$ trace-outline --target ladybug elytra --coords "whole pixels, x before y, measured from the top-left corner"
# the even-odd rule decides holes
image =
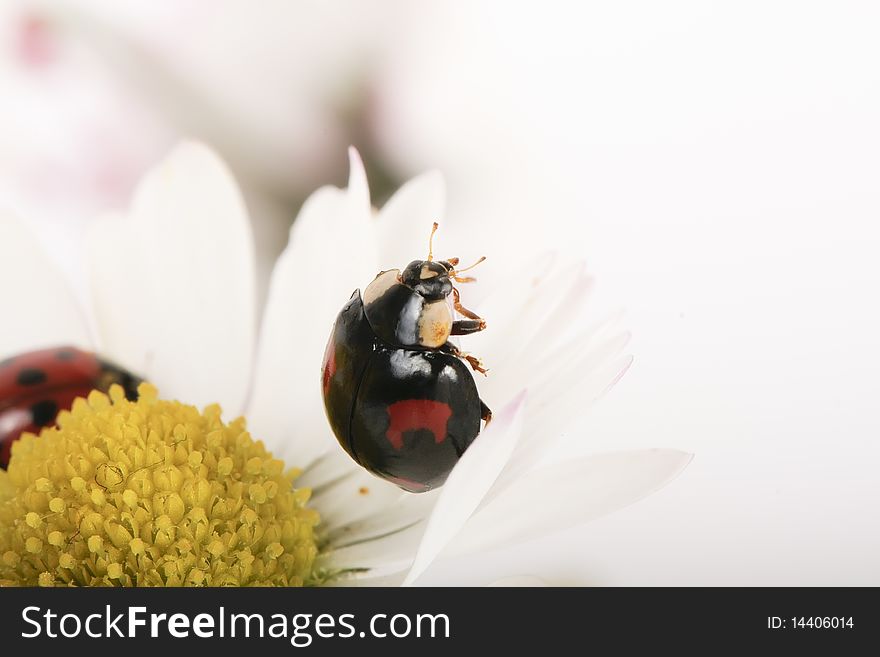
[[[0,467],[5,469],[9,462],[12,444],[24,432],[38,433],[42,428],[53,425],[59,411],[70,409],[76,397],[86,397],[94,388],[106,393],[112,384],[120,384],[129,400],[137,400],[137,387],[141,380],[123,369],[88,352],[72,347],[59,347],[25,353],[0,361]]]
[[[322,371],[322,390],[327,417],[338,442],[354,460],[374,474],[412,492],[422,492],[441,486],[456,463],[481,431],[481,421],[490,422],[492,412],[480,398],[473,377],[464,360],[475,370],[486,374],[480,360],[459,350],[448,338],[485,330],[485,321],[461,305],[459,293],[452,282],[467,283],[474,279],[460,276],[457,258],[434,262],[430,241],[428,260],[415,260],[404,268],[381,271],[362,293],[357,289],[337,317],[325,353]],[[454,320],[453,310],[467,319]],[[438,229],[435,222],[431,235]]]

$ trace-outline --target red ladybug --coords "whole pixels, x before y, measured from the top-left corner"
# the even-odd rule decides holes
[[[86,397],[94,388],[106,392],[115,382],[122,386],[128,399],[135,400],[140,379],[121,368],[88,352],[72,347],[58,347],[22,354],[0,361],[0,467],[5,469],[9,462],[12,443],[25,431],[37,433],[41,428],[53,425],[59,411],[69,409],[76,397]]]

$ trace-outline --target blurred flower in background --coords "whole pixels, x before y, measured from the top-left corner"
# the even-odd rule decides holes
[[[381,14],[358,3],[306,3],[266,2],[255,12],[252,4],[234,1],[205,6],[199,3],[99,2],[75,1],[54,3],[8,2],[2,10],[2,41],[0,131],[1,200],[32,220],[55,256],[65,261],[71,240],[80,238],[83,222],[102,210],[122,207],[138,177],[183,135],[201,138],[215,146],[231,164],[255,216],[257,247],[270,263],[283,247],[287,228],[307,193],[322,183],[346,179],[346,146],[359,141],[370,152],[368,131],[372,53],[384,41]],[[373,157],[370,173],[382,187],[381,163]]]
[[[84,223],[99,211],[124,203],[142,170],[168,149],[169,129],[135,95],[126,91],[100,56],[86,44],[67,37],[53,17],[11,2],[0,8],[2,51],[0,58],[0,85],[3,101],[0,105],[0,201],[29,219],[56,257],[69,266]]]
[[[493,3],[409,3],[391,0],[367,4],[344,0],[329,3],[269,1],[258,6],[238,0],[204,3],[14,0],[0,11],[0,92],[5,100],[0,111],[0,200],[34,222],[53,255],[77,276],[68,245],[80,239],[83,222],[100,211],[122,207],[138,177],[181,137],[194,137],[212,144],[231,165],[254,218],[260,286],[264,292],[270,264],[285,245],[286,230],[309,191],[326,182],[341,184],[346,176],[345,148],[352,143],[361,151],[379,205],[411,175],[435,167],[443,170],[452,190],[446,230],[455,235],[466,224],[469,239],[486,245],[489,257],[501,252],[528,255],[524,250],[542,235],[521,235],[531,221],[560,211],[568,185],[537,147],[539,134],[529,134],[533,110],[544,108],[529,67],[506,61],[520,37],[504,29],[484,31],[495,23]],[[512,15],[504,19],[515,29],[530,17]]]

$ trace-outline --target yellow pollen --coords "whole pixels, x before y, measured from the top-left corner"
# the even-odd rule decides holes
[[[141,384],[138,402],[127,401],[120,386],[113,386],[107,395],[95,391],[59,415],[57,427],[45,429],[39,435],[25,434],[13,446],[8,470],[0,472],[0,586],[242,586],[265,585],[294,586],[312,583],[320,577],[315,566],[317,512],[307,506],[310,490],[293,488],[294,474],[248,434],[243,417],[224,424],[219,406],[208,406],[203,412],[178,402],[160,400],[154,386]]]

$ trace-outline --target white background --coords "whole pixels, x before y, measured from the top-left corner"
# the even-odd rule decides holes
[[[555,111],[536,124],[549,159],[565,160],[576,211],[567,216],[540,216],[555,241],[577,245],[592,265],[602,299],[626,304],[636,364],[608,397],[590,412],[585,434],[568,437],[571,451],[672,445],[696,453],[685,473],[657,495],[581,528],[501,553],[490,568],[478,565],[485,581],[523,562],[555,583],[702,585],[880,585],[880,416],[878,412],[880,243],[880,20],[872,3],[759,3],[700,4],[609,4],[606,10],[567,11],[550,25],[548,13],[496,14],[494,26],[511,34],[509,51],[490,55],[540,67],[522,85]],[[440,584],[469,563],[459,560],[429,581]]]

